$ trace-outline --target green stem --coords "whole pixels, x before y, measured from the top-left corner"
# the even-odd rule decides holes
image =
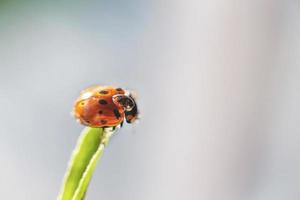
[[[86,127],[82,133],[79,139],[76,147],[71,158],[63,183],[60,195],[59,194],[58,200],[83,200],[89,183],[95,168],[97,162],[101,156],[105,146],[108,142],[112,132],[105,131],[103,128],[96,128]]]

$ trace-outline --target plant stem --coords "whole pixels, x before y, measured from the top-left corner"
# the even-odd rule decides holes
[[[59,194],[58,200],[83,200],[88,186],[93,173],[97,162],[101,156],[104,148],[113,132],[102,128],[96,128],[86,127],[82,133],[79,139],[68,166],[63,183],[60,195]]]

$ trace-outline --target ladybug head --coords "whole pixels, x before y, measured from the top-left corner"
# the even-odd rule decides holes
[[[124,108],[125,111],[129,111],[133,109],[135,105],[135,103],[134,99],[130,96],[122,94],[117,94],[112,97],[113,102],[116,104],[116,105],[121,107]]]
[[[112,97],[113,101],[116,105],[124,108],[126,122],[128,123],[132,123],[138,119],[138,114],[139,114],[137,106],[135,99],[131,93],[127,94],[117,94]]]

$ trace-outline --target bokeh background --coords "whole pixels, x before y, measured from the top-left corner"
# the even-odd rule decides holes
[[[96,84],[115,85],[137,91],[142,118],[138,124],[125,126],[113,137],[97,167],[87,194],[87,199],[134,200],[200,200],[300,200],[300,36],[300,2],[296,0],[252,0],[247,1],[225,0],[165,0],[147,0],[39,1],[0,0],[0,102],[1,108],[0,123],[0,191],[1,199],[51,200],[56,199],[69,158],[83,127],[75,122],[70,113],[74,100],[83,88]]]

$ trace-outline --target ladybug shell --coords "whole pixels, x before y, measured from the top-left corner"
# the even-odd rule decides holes
[[[116,88],[109,86],[95,86],[82,91],[78,99],[76,100],[73,112],[78,121],[83,124],[92,127],[111,127],[116,126],[122,123],[124,119],[125,115],[123,107],[115,104],[112,99],[112,96],[116,94],[125,94],[124,90],[120,88]]]

